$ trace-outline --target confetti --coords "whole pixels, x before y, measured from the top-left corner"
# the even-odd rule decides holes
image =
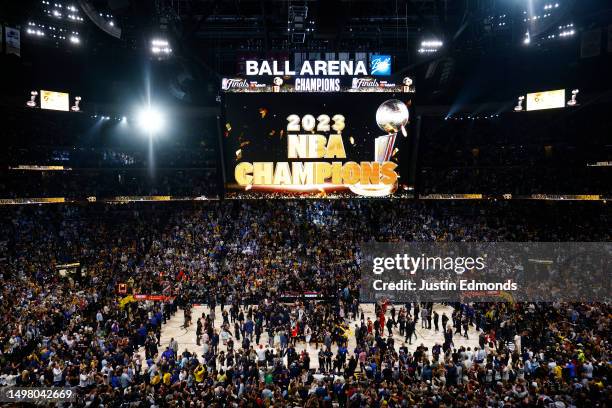
[[[350,135],[349,140],[351,144],[352,145],[354,146],[355,145],[355,141],[352,135],[351,137]]]
[[[232,129],[232,127],[230,123],[226,123],[225,126],[226,129],[229,133]]]
[[[252,142],[248,141],[243,141],[245,142],[240,143],[240,148],[242,148],[250,144]]]
[[[259,108],[259,112],[261,116],[261,118],[265,118],[268,112],[268,109],[264,108]]]
[[[242,149],[238,149],[235,154],[236,154],[236,160],[241,160],[242,156]]]
[[[392,155],[392,157],[396,157],[395,156],[399,151],[399,149],[398,148],[394,148]]]
[[[274,131],[273,129],[270,133],[269,131],[269,136],[274,136],[276,133],[275,129]]]

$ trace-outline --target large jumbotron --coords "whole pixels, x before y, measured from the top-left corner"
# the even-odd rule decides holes
[[[220,407],[338,408],[608,407],[612,400],[612,210],[612,6],[608,0],[546,0],[29,0],[0,2],[0,124],[3,146],[0,162],[0,406],[191,408]]]

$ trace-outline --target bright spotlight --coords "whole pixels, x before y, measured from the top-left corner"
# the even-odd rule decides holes
[[[425,40],[421,42],[421,46],[418,50],[418,53],[434,53],[438,51],[443,45],[443,42],[439,40],[435,39],[431,40]]]
[[[151,47],[150,49],[153,54],[158,55],[168,55],[172,53],[172,49],[167,39],[154,39],[152,40],[151,41]]]
[[[165,122],[162,113],[158,110],[152,107],[148,107],[139,112],[138,117],[138,125],[149,134],[153,134],[163,129]]]
[[[438,40],[430,40],[428,41],[422,41],[421,43],[421,47],[432,48],[439,48],[443,46],[443,42]]]

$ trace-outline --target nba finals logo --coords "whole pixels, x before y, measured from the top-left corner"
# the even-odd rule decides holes
[[[222,90],[239,89],[249,88],[249,84],[247,80],[245,79],[239,79],[223,78],[222,80],[222,84],[221,86]]]
[[[383,76],[387,76],[391,75],[391,55],[372,55],[371,60],[370,67],[370,71],[371,75]]]

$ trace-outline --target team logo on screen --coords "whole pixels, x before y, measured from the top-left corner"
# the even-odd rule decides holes
[[[391,75],[391,55],[372,55],[370,63],[370,71],[371,75],[383,76],[387,76]]]

